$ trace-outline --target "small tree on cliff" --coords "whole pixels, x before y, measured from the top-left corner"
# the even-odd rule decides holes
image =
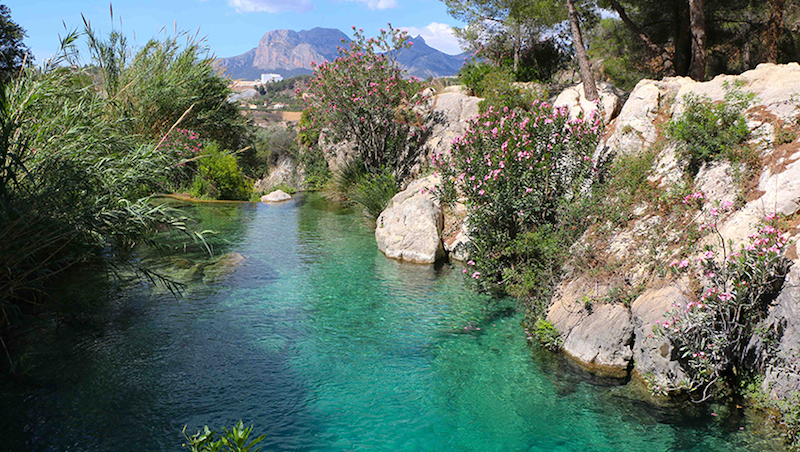
[[[314,66],[314,73],[305,96],[305,110],[316,128],[326,130],[326,135],[336,141],[351,141],[355,146],[358,156],[368,172],[373,173],[390,167],[398,176],[403,176],[420,140],[421,119],[412,109],[412,98],[422,86],[416,79],[407,80],[394,60],[398,52],[411,46],[407,33],[393,28],[389,24],[389,30],[382,30],[378,38],[365,38],[362,29],[353,28],[355,37],[347,46],[339,48],[339,57],[333,61]]]

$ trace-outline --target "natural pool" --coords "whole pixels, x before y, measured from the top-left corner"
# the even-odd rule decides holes
[[[387,260],[376,248],[372,230],[357,212],[342,209],[314,195],[300,195],[284,205],[216,204],[185,206],[187,213],[202,220],[201,227],[215,229],[217,252],[237,252],[245,258],[218,277],[190,285],[180,301],[146,284],[133,284],[121,290],[110,291],[88,280],[76,281],[70,297],[106,296],[114,299],[87,319],[50,329],[26,350],[29,378],[0,386],[0,451],[142,451],[181,450],[183,425],[192,433],[203,426],[230,427],[240,418],[266,435],[263,450],[324,451],[764,451],[781,446],[754,421],[699,411],[690,414],[674,409],[659,409],[640,401],[627,385],[592,378],[559,357],[538,350],[527,341],[513,302],[474,294],[463,283],[459,266],[417,266]],[[177,254],[189,264],[205,259],[200,253]]]

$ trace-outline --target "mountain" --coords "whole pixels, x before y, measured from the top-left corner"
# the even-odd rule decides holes
[[[348,37],[338,29],[320,28],[296,32],[292,30],[274,30],[266,33],[259,42],[258,46],[241,55],[220,59],[219,66],[225,69],[225,75],[235,79],[258,79],[262,73],[277,73],[286,78],[298,75],[312,73],[311,62],[319,63],[335,59],[338,55],[337,47],[341,45],[343,40],[348,41]],[[414,44],[411,48],[400,51],[396,56],[398,63],[412,75],[422,78],[455,75],[463,63],[464,55],[451,56],[428,46],[422,36],[411,39]]]

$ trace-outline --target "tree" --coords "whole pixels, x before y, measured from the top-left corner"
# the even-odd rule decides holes
[[[703,0],[688,0],[690,13],[690,27],[692,39],[691,52],[691,63],[689,69],[689,76],[696,80],[702,81],[705,80],[707,59],[706,40],[706,29],[705,14]]]
[[[774,63],[778,63],[778,45],[780,38],[783,19],[783,12],[785,0],[769,0],[770,11],[765,42],[766,46],[766,58],[767,62]]]
[[[537,39],[543,30],[563,20],[563,14],[555,0],[443,0],[448,8],[448,14],[469,24],[464,29],[454,28],[456,35],[465,46],[473,51],[481,51],[489,42],[506,41],[510,44],[513,57],[513,71],[518,72],[522,49],[529,45],[531,41]]]
[[[592,101],[598,99],[598,95],[588,56],[582,38],[577,10],[575,6],[574,0],[567,0],[567,5],[570,24],[573,37],[573,40],[580,69],[580,74],[584,90],[584,94],[587,100]]]
[[[19,71],[23,64],[32,62],[33,58],[28,47],[23,42],[23,38],[27,36],[25,30],[11,19],[10,15],[11,11],[6,5],[0,5],[0,83],[7,83],[14,74]]]

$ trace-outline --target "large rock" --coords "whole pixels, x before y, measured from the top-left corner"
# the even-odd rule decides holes
[[[412,182],[406,189],[393,197],[388,206],[380,215],[377,220],[375,235],[378,247],[387,257],[415,263],[430,264],[445,256],[441,238],[443,226],[443,215],[441,205],[432,197],[431,190],[440,182],[436,176],[429,177]]]
[[[604,123],[608,123],[618,115],[622,106],[622,99],[624,92],[610,84],[603,82],[596,82],[597,91],[600,97],[599,102],[590,101],[586,99],[582,83],[566,89],[559,94],[554,102],[554,107],[567,107],[572,118],[576,118],[580,116],[586,119],[590,118],[600,110]]]
[[[261,197],[261,202],[281,202],[289,200],[293,197],[287,193],[286,193],[281,190],[276,190],[272,192]]]
[[[669,112],[665,111],[665,106],[671,103],[677,93],[684,84],[694,83],[691,79],[682,77],[670,77],[660,81],[644,79],[637,84],[622,107],[619,114],[616,118],[613,131],[606,141],[601,153],[614,155],[636,153],[641,151],[655,142],[658,136],[658,132],[656,128],[656,119],[660,113],[668,116]]]
[[[431,114],[428,125],[431,129],[429,138],[423,145],[423,153],[429,157],[436,155],[449,156],[452,141],[465,133],[469,120],[478,115],[479,111],[478,105],[482,99],[477,97],[468,96],[460,92],[447,91],[430,99],[428,107]]]
[[[669,339],[654,334],[654,328],[658,323],[666,320],[665,314],[676,306],[685,306],[688,300],[684,294],[678,287],[670,286],[659,289],[647,290],[634,301],[631,306],[634,328],[633,359],[635,363],[634,373],[658,389],[670,389],[679,387],[688,379],[677,360],[676,351],[674,346]]]
[[[469,257],[467,249],[470,239],[468,234],[467,215],[467,207],[458,201],[452,208],[444,210],[444,229],[442,235],[443,246],[448,255],[451,260],[466,261]]]
[[[277,164],[270,168],[268,176],[256,181],[254,185],[255,192],[264,192],[274,187],[281,185],[285,185],[298,188],[302,185],[303,175],[302,167],[298,167],[294,160],[287,156],[280,159]]]
[[[751,343],[751,349],[756,349],[760,359],[764,364],[764,380],[761,388],[775,400],[788,399],[800,391],[800,260],[795,260],[785,282],[784,288],[780,294],[765,320],[758,328],[767,339],[757,336]]]
[[[629,310],[624,305],[607,303],[594,306],[591,310],[587,310],[582,300],[594,293],[588,278],[580,278],[560,287],[547,314],[547,318],[560,332],[563,343],[563,351],[588,369],[606,375],[620,377],[626,376],[633,354],[630,346],[633,338],[633,327]]]

